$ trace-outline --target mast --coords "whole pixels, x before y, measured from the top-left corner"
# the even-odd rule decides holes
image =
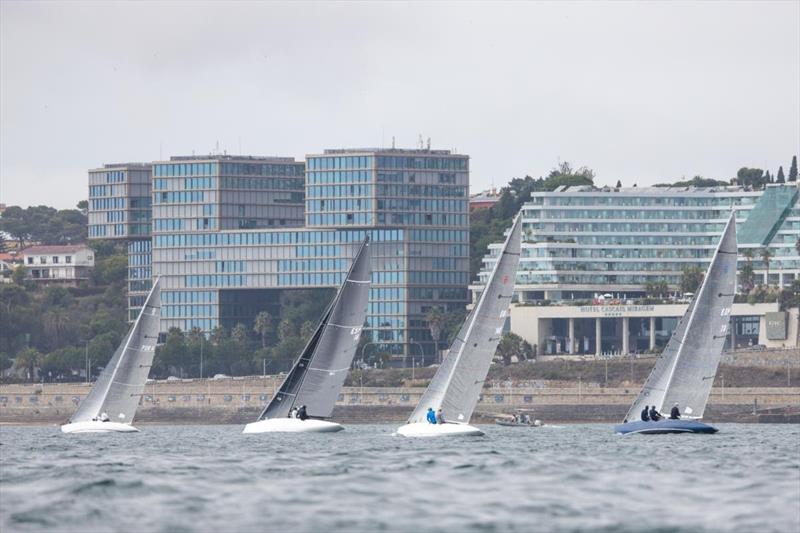
[[[735,289],[737,250],[735,224],[735,213],[732,213],[726,225],[700,288],[690,304],[678,327],[656,363],[642,390],[627,414],[626,420],[636,420],[643,405],[653,405],[660,411],[677,403],[687,417],[698,418],[702,417],[721,356],[721,351],[727,335]]]
[[[309,415],[316,418],[327,418],[331,414],[336,400],[353,360],[365,319],[371,279],[369,236],[362,243],[341,286],[324,313],[313,335],[272,399],[263,410],[258,419],[286,417],[294,405],[307,405]]]
[[[485,287],[449,349],[448,353],[409,419],[409,423],[424,422],[428,408],[441,409],[446,422],[468,423],[477,402],[502,332],[502,328],[507,316],[507,311],[512,297],[521,247],[521,214],[517,214]]]
[[[91,420],[105,411],[119,422],[131,423],[151,366],[155,351],[158,335],[160,308],[160,279],[156,278],[135,322],[86,397],[70,420],[72,422]]]

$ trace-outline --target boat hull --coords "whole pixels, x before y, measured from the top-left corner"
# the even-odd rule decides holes
[[[541,421],[537,420],[528,424],[529,423],[524,423],[512,422],[508,421],[496,420],[495,423],[496,425],[508,427],[521,427],[534,428],[542,426]]]
[[[326,433],[342,431],[345,428],[340,424],[328,421],[315,419],[308,419],[304,420],[292,418],[270,418],[254,422],[246,425],[243,431],[244,434],[271,433]]]
[[[419,423],[411,423],[398,428],[397,433],[405,437],[441,437],[464,436],[483,436],[484,432],[473,426],[466,424],[455,424],[449,423],[441,424]]]
[[[137,428],[129,424],[113,422],[89,421],[65,424],[61,426],[61,431],[66,434],[83,433],[127,433],[140,432]]]
[[[655,422],[649,421],[635,421],[622,424],[615,426],[615,433],[624,435],[627,434],[661,434],[678,433],[711,434],[716,433],[718,430],[714,427],[695,420],[679,420],[663,419]]]

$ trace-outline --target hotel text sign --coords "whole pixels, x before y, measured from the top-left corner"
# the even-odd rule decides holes
[[[600,313],[606,317],[621,317],[628,313],[647,312],[653,312],[655,305],[608,305],[606,306],[584,306],[580,307],[580,313]]]
[[[787,336],[787,312],[769,312],[765,314],[767,340],[786,340]]]

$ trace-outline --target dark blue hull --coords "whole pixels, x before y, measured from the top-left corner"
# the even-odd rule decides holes
[[[677,420],[663,419],[655,422],[649,421],[635,421],[622,424],[615,426],[615,432],[618,434],[632,434],[636,433],[645,434],[690,433],[701,434],[710,434],[715,433],[719,430],[711,426],[694,420]]]

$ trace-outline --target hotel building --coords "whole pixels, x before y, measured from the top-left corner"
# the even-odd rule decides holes
[[[753,191],[737,187],[695,188],[625,188],[566,187],[552,192],[535,192],[523,208],[523,245],[516,285],[517,303],[512,307],[510,328],[537,346],[538,353],[626,353],[646,351],[665,344],[686,309],[686,304],[659,305],[651,301],[643,305],[647,283],[665,280],[677,300],[689,299],[679,291],[683,269],[694,267],[706,271],[730,211],[736,209],[740,265],[751,260],[757,282],[775,287],[789,287],[800,275],[800,258],[795,244],[800,238],[799,189],[792,184]],[[797,309],[784,314],[777,303],[751,305],[737,302],[732,311],[733,326],[728,345],[738,346],[761,344],[778,347],[797,345]],[[491,245],[478,283],[471,287],[474,293],[480,292],[502,244]],[[769,265],[762,260],[762,249],[770,251]]]

